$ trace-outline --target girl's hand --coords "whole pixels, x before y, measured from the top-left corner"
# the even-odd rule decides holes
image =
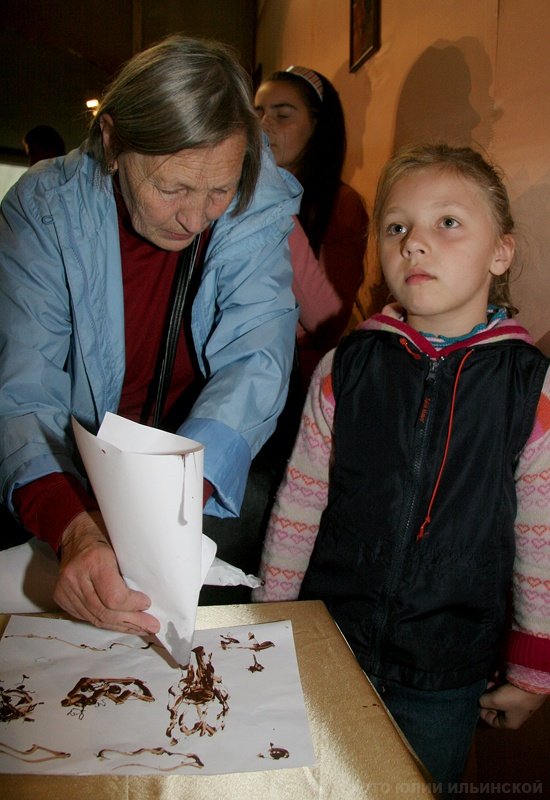
[[[506,682],[496,688],[492,688],[495,684],[489,684],[488,691],[481,696],[480,701],[481,711],[480,718],[493,728],[508,729],[518,729],[544,702],[547,696],[526,691]]]

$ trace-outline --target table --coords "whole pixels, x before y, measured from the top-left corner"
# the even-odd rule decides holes
[[[0,775],[0,797],[4,800],[205,800],[253,800],[371,800],[406,797],[430,798],[429,778],[422,765],[410,749],[321,601],[294,602],[198,607],[196,628],[209,628],[255,624],[290,619],[293,627],[298,663],[317,762],[316,767],[206,776],[116,776]],[[0,614],[0,632],[5,626],[9,617]]]

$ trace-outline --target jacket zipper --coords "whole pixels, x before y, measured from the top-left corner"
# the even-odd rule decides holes
[[[461,359],[454,379],[446,438],[444,450],[440,465],[430,499],[426,515],[416,537],[417,541],[423,538],[426,532],[427,527],[431,521],[431,512],[437,496],[442,476],[446,463],[453,429],[455,405],[456,397],[460,376],[465,363],[469,357],[473,354],[473,350],[468,350]]]
[[[419,478],[425,455],[425,450],[431,417],[431,407],[439,364],[444,360],[442,356],[439,360],[430,359],[427,372],[424,381],[424,392],[419,414],[417,418],[414,448],[414,458],[412,466],[412,484],[408,498],[407,512],[401,534],[396,541],[390,568],[384,591],[384,598],[382,607],[377,615],[379,622],[376,628],[374,648],[375,657],[381,664],[383,634],[387,624],[390,602],[395,588],[401,576],[406,546],[409,540],[411,527],[418,496]]]

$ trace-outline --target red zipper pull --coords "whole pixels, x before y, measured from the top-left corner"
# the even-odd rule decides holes
[[[409,354],[410,355],[417,360],[421,359],[421,355],[418,353],[412,350],[407,339],[404,337],[400,337],[399,342],[406,350]]]
[[[429,534],[426,531],[426,529],[429,524],[431,520],[431,516],[426,516],[417,534],[416,539],[418,541],[425,537],[424,536]]]

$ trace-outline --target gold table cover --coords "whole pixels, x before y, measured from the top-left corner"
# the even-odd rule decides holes
[[[376,692],[364,674],[346,642],[321,601],[294,602],[198,607],[197,629],[256,624],[289,619],[292,623],[300,675],[317,763],[315,767],[203,776],[121,776],[0,775],[0,799],[5,800],[191,800],[331,800],[374,800],[398,797],[432,797],[427,776],[422,765],[408,747]],[[0,632],[4,630],[9,616],[0,615]]]

